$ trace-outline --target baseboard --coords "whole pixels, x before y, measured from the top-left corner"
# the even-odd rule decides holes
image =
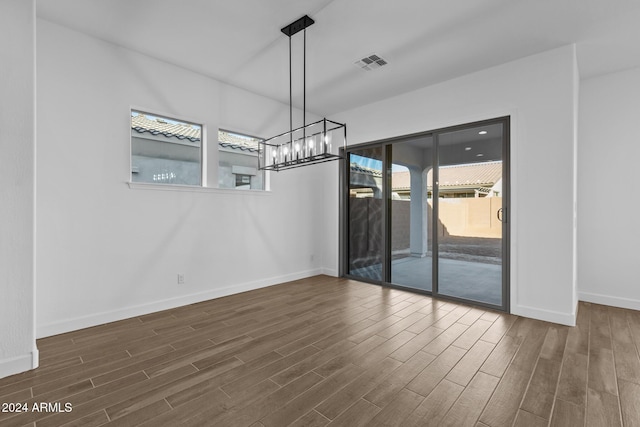
[[[339,275],[337,270],[325,268],[322,268],[322,274],[333,277],[338,277]]]
[[[29,353],[16,357],[0,360],[0,378],[4,378],[16,374],[37,368],[39,363],[39,353],[37,349]]]
[[[37,326],[37,338],[41,338],[86,328],[112,322],[191,304],[240,293],[321,274],[325,274],[322,268],[305,271],[239,284],[229,286],[208,291],[185,295],[153,302],[146,304],[127,307],[112,311],[97,313],[91,315],[68,319]]]
[[[570,326],[575,326],[576,322],[576,312],[574,307],[574,313],[568,313],[546,310],[525,306],[517,305],[511,307],[511,314],[559,324]]]
[[[586,292],[578,292],[578,299],[581,301],[598,304],[628,309],[636,310],[640,310],[640,300],[612,296],[592,293]]]

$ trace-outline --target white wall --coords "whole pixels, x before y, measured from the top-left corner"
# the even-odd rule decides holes
[[[162,191],[129,188],[129,110],[132,105],[148,111],[177,116],[205,124],[212,149],[208,153],[210,183],[217,183],[217,127],[267,137],[288,129],[288,107],[172,65],[135,53],[39,19],[37,31],[38,134],[37,253],[37,335],[44,336],[312,275],[322,271],[322,230],[308,224],[321,221],[320,174],[311,167],[271,175],[271,193],[226,190]],[[177,285],[177,273],[184,273],[186,284]]]
[[[35,75],[34,71],[35,51],[35,1],[5,0],[0,3],[0,57],[2,61],[0,68],[0,155],[0,378],[37,367],[38,355],[35,340],[34,313],[34,256],[35,142]]]
[[[574,270],[574,164],[577,76],[574,46],[566,46],[362,107],[337,115],[338,120],[348,123],[349,145],[507,115],[511,115],[511,214],[511,313],[570,325],[575,323],[576,295],[576,280]],[[327,233],[324,251],[328,270],[338,270],[337,215],[326,221]],[[325,178],[331,181],[325,193],[329,211],[337,211],[337,166]]]
[[[640,144],[638,140],[638,122],[640,115],[640,68],[584,80],[581,85],[579,130],[580,134],[578,191],[579,195],[578,268],[579,298],[586,301],[640,310],[640,283],[638,276],[640,229],[640,198],[637,185],[640,154]]]

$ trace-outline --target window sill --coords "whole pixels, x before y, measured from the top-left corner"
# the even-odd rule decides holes
[[[229,194],[239,195],[244,194],[255,196],[263,196],[270,195],[272,191],[262,190],[241,190],[226,188],[215,188],[198,186],[167,184],[159,184],[135,182],[127,182],[130,189],[141,190],[164,191],[195,192],[206,193]]]

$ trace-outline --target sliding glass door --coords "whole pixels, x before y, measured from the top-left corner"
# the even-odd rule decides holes
[[[472,302],[484,306],[508,310],[508,174],[509,118],[501,118],[353,147],[347,149],[348,165],[344,175],[347,181],[343,215],[343,275],[379,284],[407,288],[447,298]]]
[[[431,172],[434,159],[433,138],[430,134],[416,138],[397,142],[391,145],[391,185],[390,210],[391,242],[391,274],[390,281],[395,284],[425,291],[432,291],[433,240],[432,227],[433,210],[430,203],[432,180]]]
[[[471,127],[438,134],[438,175],[437,179],[438,223],[438,294],[499,306],[502,305],[503,285],[503,222],[504,218],[503,177],[503,148],[504,126],[502,122]]]
[[[349,162],[352,166],[349,176],[348,192],[349,196],[348,203],[349,232],[348,243],[348,273],[355,277],[378,281],[383,281],[383,249],[384,245],[383,232],[383,212],[384,206],[383,191],[383,163],[382,158],[383,148],[379,146],[368,149],[354,150],[348,153]]]

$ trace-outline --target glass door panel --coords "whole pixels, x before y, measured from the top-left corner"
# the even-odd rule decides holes
[[[428,291],[432,291],[432,207],[429,201],[432,192],[433,138],[429,135],[406,141],[398,142],[392,145],[391,164],[391,199],[390,203],[391,251],[391,283],[402,286]]]
[[[437,234],[438,250],[438,284],[437,293],[503,307],[503,234],[503,149],[504,125],[500,122],[485,125],[438,134],[437,206],[438,224]]]
[[[376,281],[382,281],[383,244],[383,180],[382,147],[349,151],[348,156],[350,164],[349,173],[348,226],[348,259],[347,268],[350,275]]]

